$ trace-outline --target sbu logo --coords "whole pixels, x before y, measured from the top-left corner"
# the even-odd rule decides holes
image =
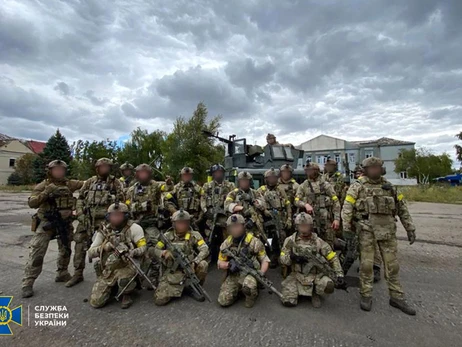
[[[14,323],[21,326],[22,324],[22,305],[17,307],[13,309],[10,309],[9,306],[13,298],[12,296],[0,296],[0,336],[5,335],[11,335],[13,334],[10,327],[10,323]]]

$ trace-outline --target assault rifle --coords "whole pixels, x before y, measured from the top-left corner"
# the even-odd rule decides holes
[[[282,294],[275,288],[273,284],[265,275],[258,271],[254,268],[252,260],[243,254],[239,255],[234,254],[231,250],[225,249],[221,251],[224,256],[229,257],[230,261],[234,262],[238,269],[241,274],[250,275],[255,278],[257,282],[261,284],[268,289],[271,293],[275,293],[279,298],[282,298]]]
[[[199,279],[193,270],[190,261],[184,253],[172,244],[172,242],[161,231],[160,236],[161,242],[165,245],[166,249],[172,253],[174,261],[173,265],[172,270],[175,271],[179,268],[184,272],[185,276],[183,283],[193,291],[199,296],[205,298],[211,303],[211,298],[205,290],[201,285]]]
[[[352,238],[347,240],[346,243],[346,250],[344,260],[342,266],[345,275],[346,275],[356,259],[357,259],[358,255],[358,236],[356,235]]]
[[[49,221],[43,226],[43,230],[48,231],[54,230],[56,239],[60,240],[67,255],[71,254],[69,235],[70,230],[69,228],[70,222],[64,220],[57,206],[56,202],[54,198],[50,198],[48,201],[51,209],[45,213],[45,218]]]

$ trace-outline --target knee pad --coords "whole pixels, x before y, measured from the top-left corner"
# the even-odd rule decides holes
[[[334,285],[333,281],[329,280],[327,283],[325,288],[324,293],[328,294],[332,294],[334,291],[335,286]]]

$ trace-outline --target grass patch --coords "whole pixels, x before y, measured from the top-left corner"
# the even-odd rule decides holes
[[[16,186],[10,185],[0,185],[0,191],[7,192],[17,192],[32,191],[34,187],[34,185],[20,185]]]
[[[403,193],[406,200],[411,201],[425,202],[442,203],[458,204],[462,204],[462,187],[441,186],[437,185],[433,185],[429,186],[410,186],[399,188],[399,191]]]

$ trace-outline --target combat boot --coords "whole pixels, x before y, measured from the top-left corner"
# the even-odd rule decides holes
[[[379,266],[375,265],[373,267],[374,279],[374,283],[379,282],[381,279],[381,268]]]
[[[372,305],[372,297],[361,297],[360,306],[361,309],[365,311],[371,311]]]
[[[133,303],[133,301],[130,295],[128,294],[124,294],[122,298],[121,304],[121,308],[124,309],[126,309],[130,307]]]
[[[322,305],[321,297],[313,291],[311,299],[312,305],[315,308],[320,308]]]
[[[245,307],[248,308],[252,308],[254,305],[256,301],[256,298],[251,296],[245,296]]]
[[[84,279],[82,275],[75,275],[71,277],[65,284],[66,287],[71,287],[83,281]]]
[[[406,300],[402,299],[394,298],[390,298],[389,302],[390,306],[400,309],[403,312],[409,315],[416,315],[416,310],[407,303]]]
[[[65,282],[69,281],[72,277],[67,271],[66,273],[62,273],[56,276],[55,278],[55,282]]]
[[[26,286],[22,288],[22,298],[27,298],[32,297],[34,293],[33,292],[33,287],[31,286]]]

